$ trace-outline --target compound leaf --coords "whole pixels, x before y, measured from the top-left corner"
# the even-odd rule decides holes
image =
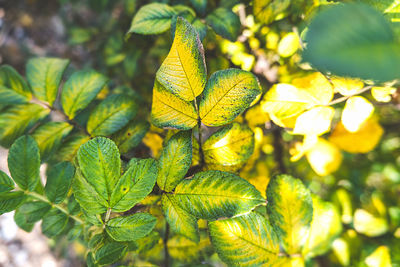
[[[106,229],[107,233],[116,241],[132,241],[143,237],[150,233],[154,227],[156,223],[156,218],[151,215],[147,213],[137,213],[132,215],[124,217],[118,217],[111,219],[107,222]]]
[[[191,164],[192,160],[192,134],[190,130],[186,132],[179,132],[170,138],[167,143],[163,150],[159,160],[158,169],[157,183],[160,188],[161,189],[170,193],[176,186],[184,177],[188,170]]]
[[[176,24],[176,28],[175,37],[169,53],[157,72],[156,77],[159,82],[170,92],[182,99],[186,101],[191,101],[201,94],[206,83],[206,76],[207,78],[204,54],[204,50],[198,34],[191,24],[188,23],[185,19],[178,17]]]
[[[40,179],[39,173],[40,163],[40,157],[39,150],[38,146],[36,142],[32,137],[28,136],[22,136],[12,145],[9,151],[8,158],[8,164],[11,175],[15,182],[21,189],[26,190],[33,191],[36,187]]]
[[[303,246],[307,240],[309,234],[310,226],[313,215],[313,209],[311,196],[309,190],[303,185],[301,181],[288,175],[279,175],[271,180],[267,188],[267,199],[268,203],[267,207],[267,211],[272,224],[282,243],[283,247],[288,254],[300,253]]]
[[[208,126],[219,126],[227,124],[231,122],[251,104],[261,92],[261,90],[257,78],[250,72],[238,69],[227,69],[213,73],[208,81],[200,102],[199,109],[201,121]]]
[[[100,74],[92,70],[84,70],[73,73],[64,85],[61,96],[61,102],[63,109],[65,113],[69,119],[73,119],[79,111],[87,107],[89,103],[93,100],[100,91],[107,83],[107,78]]]
[[[224,217],[231,217],[246,213],[250,211],[257,206],[265,203],[265,199],[261,195],[261,194],[255,187],[245,180],[234,174],[220,171],[205,171],[196,173],[192,179],[185,179],[181,181],[175,189],[174,195],[179,204],[183,209],[197,218],[212,220]]]
[[[251,213],[234,218],[209,222],[209,230],[212,243],[221,259],[230,266],[273,266],[278,259],[279,247],[279,239],[268,220],[257,212],[251,212]]]
[[[26,73],[27,79],[31,87],[35,97],[52,105],[57,97],[58,89],[63,74],[65,70],[69,63],[69,60],[65,60],[56,58],[35,58],[29,60],[26,67]]]

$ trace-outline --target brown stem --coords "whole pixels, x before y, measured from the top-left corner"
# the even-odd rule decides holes
[[[274,140],[273,142],[275,163],[276,162],[277,164],[277,168],[279,173],[286,173],[286,167],[284,163],[284,153],[283,142],[281,132],[282,129],[281,128],[277,128],[272,132]]]
[[[170,256],[169,253],[167,243],[168,243],[169,233],[170,230],[168,222],[166,220],[166,225],[164,239],[163,238],[164,248],[164,267],[169,267]]]

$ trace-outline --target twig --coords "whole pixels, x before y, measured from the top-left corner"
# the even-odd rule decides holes
[[[355,93],[348,96],[344,96],[336,99],[330,102],[328,105],[334,105],[345,101],[351,97],[357,95],[359,95],[371,89],[374,86],[368,86],[359,91]]]
[[[168,242],[169,235],[169,231],[170,231],[168,222],[166,220],[166,225],[164,239],[163,238],[164,248],[164,267],[169,267],[170,256],[169,253],[167,244]]]

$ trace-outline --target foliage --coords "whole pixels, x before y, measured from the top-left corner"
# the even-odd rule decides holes
[[[85,4],[100,16],[122,14],[119,23],[110,18],[109,26],[89,27],[72,26],[68,31],[70,45],[94,50],[99,56],[80,70],[67,60],[53,57],[36,57],[28,60],[24,79],[12,66],[0,66],[0,144],[8,149],[8,172],[0,172],[0,214],[13,211],[15,223],[29,233],[40,220],[43,234],[56,240],[67,239],[85,246],[84,257],[88,266],[110,265],[117,262],[134,266],[194,266],[198,264],[238,266],[397,266],[400,262],[400,212],[398,196],[400,189],[398,118],[399,40],[396,16],[400,7],[397,1],[274,1],[203,1],[84,1],[62,0],[73,9]],[[44,164],[46,168],[45,176],[39,172]],[[101,71],[92,70],[91,64]]]

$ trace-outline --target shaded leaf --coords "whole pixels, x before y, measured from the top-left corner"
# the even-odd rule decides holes
[[[85,134],[81,133],[73,133],[65,138],[64,142],[61,145],[57,152],[55,153],[54,158],[58,161],[62,162],[63,161],[68,161],[72,162],[75,157],[80,146],[90,140],[90,137]]]
[[[0,104],[8,105],[15,104],[22,104],[28,102],[28,98],[25,96],[18,93],[17,92],[2,85],[0,85]]]
[[[93,100],[100,91],[107,83],[107,78],[100,74],[92,70],[84,70],[73,73],[64,85],[62,91],[61,98],[61,102],[63,109],[65,113],[69,119],[73,119],[79,111],[87,107],[89,103]]]
[[[127,126],[112,135],[111,138],[117,145],[121,154],[127,153],[128,152],[135,147],[139,145],[143,138],[150,128],[150,124],[147,122],[137,121],[129,122]]]
[[[109,242],[97,250],[95,254],[95,258],[96,264],[102,265],[106,265],[111,264],[117,261],[125,255],[127,249],[127,245],[123,243],[113,242]]]
[[[238,16],[230,10],[222,7],[216,9],[206,17],[206,21],[216,33],[229,40],[233,42],[236,40],[240,32],[241,24]]]
[[[172,258],[184,263],[190,263],[188,264],[198,263],[208,258],[213,252],[213,250],[209,238],[203,234],[200,241],[196,243],[182,236],[176,235],[171,238],[167,241],[168,250]]]
[[[57,204],[62,203],[66,197],[70,189],[75,170],[72,164],[68,162],[62,162],[50,167],[47,175],[47,179],[45,187],[45,193],[50,202]]]
[[[147,213],[137,213],[132,215],[123,217],[117,217],[109,220],[106,225],[106,231],[114,240],[119,241],[131,241],[136,240],[145,236],[151,232],[154,227],[156,223],[156,218],[151,215]]]
[[[26,73],[27,79],[29,83],[36,98],[37,98],[48,103],[52,106],[56,98],[57,98],[58,88],[64,72],[70,61],[56,58],[34,58],[29,60],[26,66]]]
[[[66,214],[55,208],[53,208],[44,216],[41,224],[41,228],[44,235],[48,237],[53,237],[58,235],[61,234],[64,229],[67,225],[69,218]]]
[[[13,181],[7,174],[0,170],[0,193],[5,192],[11,191],[15,186]]]
[[[26,190],[33,191],[36,187],[40,179],[39,173],[40,163],[40,159],[39,150],[38,146],[36,142],[32,137],[28,136],[22,136],[12,145],[9,151],[8,158],[8,164],[11,175],[15,182],[21,189]]]
[[[170,192],[174,189],[179,182],[183,179],[187,172],[191,164],[192,160],[192,134],[190,130],[186,132],[179,132],[170,138],[167,143],[163,150],[158,162],[158,170],[157,183],[160,188],[165,191]]]
[[[15,191],[13,192],[6,192],[0,193],[0,215],[14,210],[16,209],[25,201],[26,197],[22,191]]]
[[[22,229],[27,232],[31,232],[32,231],[35,224],[33,223],[29,223],[26,221],[26,217],[20,211],[19,213],[19,209],[16,209],[14,215],[14,221],[18,227]]]
[[[278,16],[279,15],[283,13],[289,6],[292,2],[289,0],[254,0],[253,7],[253,13],[256,19],[259,21],[264,24],[268,24],[276,20]]]
[[[196,11],[202,15],[204,15],[207,7],[207,0],[190,0],[190,1],[196,10]]]
[[[237,117],[241,113],[250,106],[250,105],[261,92],[261,90],[257,79],[252,73],[238,69],[228,69],[214,72],[208,81],[200,102],[199,109],[201,121],[208,126],[221,126],[229,123]]]
[[[43,202],[39,201],[35,201],[33,202],[26,202],[19,207],[18,210],[21,215],[25,217],[24,220],[27,223],[32,224],[30,223],[35,223],[40,220],[50,211],[51,207],[48,203]]]
[[[185,19],[178,17],[177,22],[175,36],[172,46],[168,55],[157,72],[156,77],[159,83],[163,85],[167,90],[183,100],[187,101],[191,101],[201,94],[206,83],[206,70],[203,46],[202,45],[197,32]]]
[[[14,91],[20,95],[24,96],[29,100],[31,97],[31,92],[29,87],[25,80],[18,73],[14,68],[8,65],[4,65],[0,67],[0,86]]]
[[[263,265],[270,266],[274,266],[278,258],[279,248],[279,240],[273,228],[267,219],[258,213],[252,211],[251,213],[230,219],[209,222],[209,230],[212,243],[221,259],[230,266],[259,266]]]

